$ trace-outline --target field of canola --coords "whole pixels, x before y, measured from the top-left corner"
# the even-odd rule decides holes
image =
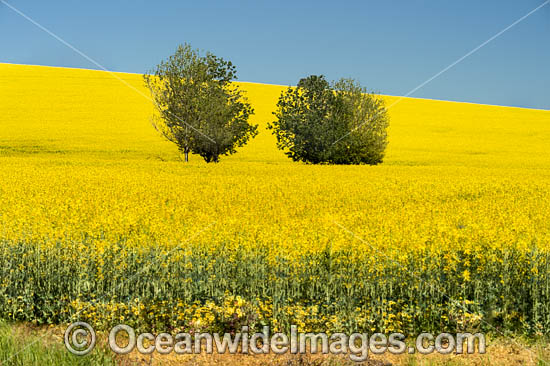
[[[185,165],[172,144],[162,140],[150,125],[151,103],[139,93],[147,94],[140,75],[117,73],[127,85],[105,72],[98,71],[0,64],[0,318],[45,323],[64,323],[78,318],[106,328],[121,322],[148,329],[231,330],[245,323],[258,327],[265,323],[282,330],[295,323],[302,330],[401,331],[405,333],[462,329],[539,334],[550,331],[550,274],[548,257],[550,238],[550,111],[543,111],[406,98],[390,109],[389,146],[384,164],[377,166],[314,166],[291,162],[275,146],[275,140],[265,128],[283,86],[242,83],[256,112],[251,121],[260,125],[260,134],[237,154],[208,165],[195,156]],[[387,106],[399,99],[387,96]]]

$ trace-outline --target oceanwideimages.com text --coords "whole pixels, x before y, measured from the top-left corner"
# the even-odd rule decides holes
[[[298,332],[296,325],[291,326],[289,334],[280,332],[272,333],[267,325],[261,332],[252,333],[247,326],[243,326],[240,332],[223,334],[215,333],[165,333],[155,334],[147,332],[138,334],[133,328],[123,323],[112,328],[108,336],[110,349],[117,354],[127,354],[135,350],[142,354],[150,354],[154,352],[161,354],[198,354],[202,353],[259,354],[283,354],[287,353],[298,354],[331,354],[335,355],[348,354],[351,360],[359,362],[365,361],[370,354],[382,354],[388,352],[394,354],[413,353],[428,354],[434,353],[447,354],[478,353],[482,354],[486,352],[485,336],[480,333],[442,333],[435,335],[428,333],[421,333],[413,340],[408,340],[404,334],[398,333],[385,334],[381,333],[368,334],[364,333],[308,333]],[[65,344],[68,350],[75,354],[82,355],[89,353],[95,347],[96,337],[95,332],[89,324],[82,322],[70,324],[65,333]]]

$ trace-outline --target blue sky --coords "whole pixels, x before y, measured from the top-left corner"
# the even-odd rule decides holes
[[[327,78],[354,77],[370,89],[385,94],[402,96],[545,1],[539,0],[428,0],[289,1],[285,0],[216,1],[212,0],[192,1],[43,1],[5,0],[110,70],[140,73],[151,68],[172,52],[179,43],[188,42],[194,47],[210,51],[234,62],[238,68],[239,80],[288,85],[295,85],[300,78],[312,74],[325,74]],[[550,109],[550,3],[540,10],[438,78],[410,96],[417,97]],[[0,62],[87,68],[97,67],[0,3]]]

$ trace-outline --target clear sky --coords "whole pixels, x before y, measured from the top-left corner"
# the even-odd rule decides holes
[[[193,47],[211,51],[237,64],[239,80],[295,86],[299,78],[312,74],[324,74],[330,79],[352,76],[373,91],[393,95],[404,95],[467,53],[541,4],[545,0],[315,0],[239,1],[189,0],[169,1],[111,0],[77,1],[5,0],[110,70],[141,73],[151,68],[174,51],[178,43],[189,42]],[[550,3],[540,10],[450,70],[411,95],[417,97],[550,109]],[[98,68],[17,14],[0,2],[0,62],[87,68]]]

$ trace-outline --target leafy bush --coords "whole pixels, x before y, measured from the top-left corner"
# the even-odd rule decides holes
[[[242,90],[231,81],[236,78],[236,68],[232,63],[209,53],[204,56],[187,44],[177,48],[175,54],[159,64],[153,72],[144,75],[145,83],[151,93],[158,115],[153,116],[153,126],[167,139],[177,145],[179,150],[184,154],[187,163],[189,151],[202,156],[206,162],[218,162],[220,156],[236,153],[236,148],[242,146],[257,134],[257,126],[248,124],[248,119],[254,112]]]
[[[313,75],[300,80],[296,88],[290,87],[282,93],[277,104],[277,110],[273,113],[277,119],[269,125],[277,139],[277,146],[295,161],[301,161],[311,163],[352,164],[378,164],[382,161],[387,143],[387,129],[389,120],[383,101],[380,97],[370,94],[353,79],[342,79],[331,84],[322,76]]]

